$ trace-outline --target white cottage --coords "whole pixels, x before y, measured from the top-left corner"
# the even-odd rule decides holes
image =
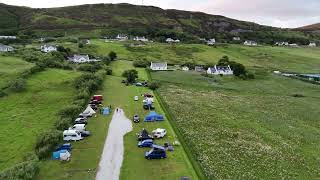
[[[207,45],[211,46],[215,45],[216,41],[215,39],[211,39],[207,41]]]
[[[13,47],[1,44],[0,45],[0,52],[10,52],[14,50],[14,48]]]
[[[184,71],[189,71],[189,67],[187,66],[183,66],[182,69]]]
[[[244,43],[244,45],[249,46],[257,46],[258,45],[257,42],[249,40],[246,40]]]
[[[316,43],[312,42],[309,44],[309,47],[316,47],[317,46]]]
[[[242,39],[239,37],[233,37],[233,41],[240,41]]]
[[[17,39],[17,37],[15,36],[0,36],[0,39]]]
[[[127,35],[122,34],[118,34],[116,38],[117,40],[122,41],[127,41],[129,39]]]
[[[78,63],[83,63],[94,62],[98,62],[99,60],[94,59],[90,59],[88,55],[74,55],[74,56],[69,58],[70,63],[71,62]]]
[[[289,46],[289,43],[287,42],[276,42],[275,45],[278,46]]]
[[[195,69],[193,69],[197,72],[204,72],[205,71],[203,66],[195,66]]]
[[[47,53],[57,51],[57,46],[53,45],[49,45],[45,44],[46,45],[43,45],[40,47],[41,51]]]
[[[218,66],[216,65],[213,67],[208,68],[207,73],[208,74],[219,75],[223,74],[221,75],[233,75],[233,72],[230,66],[229,65],[227,66]]]
[[[167,62],[163,63],[155,63],[151,62],[150,69],[156,71],[164,71],[168,69],[167,64]]]
[[[167,38],[166,41],[168,43],[180,43],[180,40],[178,39],[175,40],[171,38]]]
[[[148,42],[149,40],[143,36],[144,37],[138,37],[138,36],[133,39],[135,41]]]

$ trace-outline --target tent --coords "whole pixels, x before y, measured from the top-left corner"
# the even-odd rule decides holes
[[[107,108],[103,108],[102,113],[104,115],[109,115],[110,114],[110,110],[107,106]]]
[[[70,159],[71,154],[66,150],[61,150],[59,151],[53,152],[52,158],[56,160],[63,160],[65,161]]]
[[[151,111],[149,114],[149,115],[146,116],[144,120],[146,122],[161,121],[165,120],[164,119],[164,116],[162,115],[157,114],[155,111]]]
[[[92,115],[96,113],[91,107],[89,104],[87,107],[83,112],[85,114],[91,114]]]

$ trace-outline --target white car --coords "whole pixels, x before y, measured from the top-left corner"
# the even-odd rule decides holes
[[[166,129],[156,128],[158,129],[153,130],[152,132],[155,138],[163,138],[166,134],[167,133]]]
[[[84,124],[76,124],[71,127],[69,127],[69,130],[76,130],[81,131],[85,131],[86,125]]]
[[[66,141],[76,141],[81,140],[84,138],[82,137],[80,132],[76,130],[65,130],[63,133],[63,140]]]
[[[137,97],[136,95],[134,98],[134,101],[138,101],[139,99],[138,95]]]

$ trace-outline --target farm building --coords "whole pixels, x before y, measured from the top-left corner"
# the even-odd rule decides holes
[[[177,39],[175,40],[171,38],[167,38],[166,41],[168,43],[180,43],[180,40]]]
[[[299,47],[298,44],[294,43],[293,44],[289,44],[290,47]]]
[[[69,59],[70,62],[79,63],[95,62],[100,61],[95,59],[90,59],[88,55],[74,55],[74,56],[69,58]]]
[[[240,41],[242,39],[239,37],[233,37],[233,40],[236,41]]]
[[[258,45],[257,42],[249,40],[246,40],[244,43],[244,45],[249,46],[257,46]]]
[[[151,62],[150,68],[155,71],[163,71],[167,70],[167,62],[163,63],[155,63]]]
[[[182,69],[184,71],[189,71],[189,67],[187,66],[183,66]]]
[[[195,69],[193,69],[197,72],[204,72],[205,71],[203,66],[195,66]]]
[[[138,37],[138,36],[133,39],[135,41],[148,42],[149,40],[147,38],[143,37]]]
[[[50,45],[44,44],[46,45],[43,45],[40,47],[41,51],[47,53],[57,51],[57,47],[54,45]]]
[[[14,50],[14,48],[13,47],[1,44],[0,45],[0,52],[10,52]]]
[[[17,37],[15,36],[0,36],[0,39],[17,39]]]
[[[213,67],[208,68],[207,73],[208,74],[219,75],[223,74],[221,75],[233,75],[233,72],[230,66],[229,65],[227,66],[216,66],[216,65]]]
[[[118,34],[116,38],[117,40],[121,41],[125,41],[129,39],[127,35],[122,34]]]
[[[317,46],[316,43],[312,42],[309,44],[309,47],[316,47]]]
[[[290,44],[287,42],[277,42],[276,41],[275,46],[288,46]]]
[[[207,45],[211,46],[215,45],[216,41],[215,39],[211,39],[207,41]]]

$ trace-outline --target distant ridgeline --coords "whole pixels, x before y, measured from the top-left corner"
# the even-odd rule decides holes
[[[148,6],[139,6],[127,4],[104,4],[84,5],[58,8],[42,9],[36,9],[0,4],[0,35],[15,35],[19,34],[20,38],[32,38],[44,36],[52,36],[56,37],[70,35],[80,35],[88,37],[109,37],[114,36],[119,33],[124,33],[133,36],[144,36],[156,40],[163,41],[168,37],[181,40],[185,42],[194,42],[199,41],[199,38],[214,38],[219,42],[229,42],[233,41],[233,37],[239,37],[243,40],[254,40],[260,43],[273,44],[276,42],[283,41],[305,45],[312,41],[318,42],[320,39],[320,35],[297,30],[283,29],[260,25],[250,22],[241,21],[221,16],[207,14],[199,12],[193,12],[174,10],[164,10],[156,7]]]

